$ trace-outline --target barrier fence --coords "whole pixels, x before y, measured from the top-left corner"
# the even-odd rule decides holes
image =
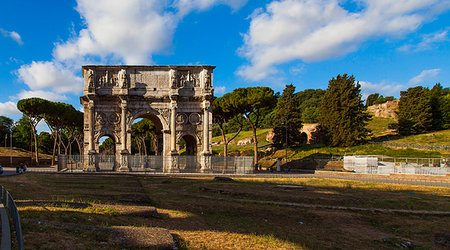
[[[376,155],[360,155],[356,156],[344,156],[344,168],[347,170],[353,171],[357,173],[378,174],[402,174],[425,175],[439,175],[444,176],[450,174],[450,158],[415,158],[391,157]]]
[[[220,156],[158,156],[152,155],[148,156],[138,155],[116,156],[112,155],[92,155],[88,156],[72,155],[58,155],[58,171],[85,171],[90,163],[97,172],[106,171],[117,171],[126,169],[133,172],[166,173],[186,173],[243,174],[253,173],[254,168],[253,157],[249,156],[224,157]],[[125,166],[120,167],[121,161]]]
[[[18,244],[18,249],[22,250],[23,248],[24,250],[23,242],[23,238],[21,228],[20,217],[15,203],[14,200],[9,192],[1,185],[0,184],[1,194],[2,195],[1,199],[13,222],[15,230],[16,237]]]

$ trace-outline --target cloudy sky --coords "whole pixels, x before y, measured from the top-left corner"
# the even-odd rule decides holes
[[[81,66],[87,64],[216,65],[214,81],[215,93],[219,96],[238,87],[253,86],[269,86],[281,92],[285,84],[293,83],[300,90],[311,88],[326,88],[331,77],[344,73],[353,74],[361,84],[364,96],[376,92],[386,95],[399,96],[399,91],[416,85],[431,86],[438,81],[445,87],[449,87],[450,71],[450,0],[235,0],[40,0],[3,1],[0,23],[0,114],[16,119],[21,116],[15,105],[19,99],[30,97],[38,97],[69,103],[80,109],[79,98],[82,92]]]

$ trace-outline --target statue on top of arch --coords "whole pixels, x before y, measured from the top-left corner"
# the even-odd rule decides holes
[[[127,88],[127,78],[126,71],[125,69],[121,69],[118,73],[118,83],[119,87],[123,88]]]

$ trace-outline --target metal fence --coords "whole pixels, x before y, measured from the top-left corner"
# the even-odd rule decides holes
[[[193,173],[236,174],[246,174],[253,173],[254,168],[253,157],[247,156],[226,157],[216,156],[157,156],[129,155],[125,157],[126,169],[133,172],[164,173]],[[121,158],[113,155],[97,155],[91,156],[68,155],[58,155],[58,171],[67,171],[72,172],[79,171],[84,171],[88,163],[90,159],[95,166],[96,171],[118,171]],[[89,159],[89,156],[94,158]],[[124,168],[122,166],[120,170]]]
[[[14,225],[16,237],[18,244],[18,249],[24,249],[23,242],[23,238],[21,228],[20,217],[15,203],[14,200],[9,192],[1,185],[0,186],[2,198],[1,200],[9,214],[10,215]]]
[[[360,155],[356,156],[344,156],[344,168],[347,170],[353,171],[357,173],[378,174],[403,174],[426,175],[444,175],[450,174],[450,158],[404,158],[390,157],[378,155]]]

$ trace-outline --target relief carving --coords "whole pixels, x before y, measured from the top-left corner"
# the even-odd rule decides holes
[[[176,117],[176,123],[180,125],[185,124],[187,122],[188,118],[186,114],[182,113],[178,113]]]
[[[104,125],[105,123],[105,114],[102,112],[96,112],[95,115],[95,123],[96,127],[99,126]]]
[[[190,71],[185,70],[183,71],[178,71],[175,75],[175,73],[172,74],[171,79],[171,88],[175,88],[194,87],[199,87],[200,85],[200,78],[199,73],[194,73]]]
[[[201,118],[200,114],[196,113],[191,113],[189,116],[189,122],[194,125],[197,125],[201,123]]]
[[[108,120],[110,124],[112,124],[116,125],[120,123],[121,118],[119,114],[117,113],[113,113],[109,115],[109,119]]]

